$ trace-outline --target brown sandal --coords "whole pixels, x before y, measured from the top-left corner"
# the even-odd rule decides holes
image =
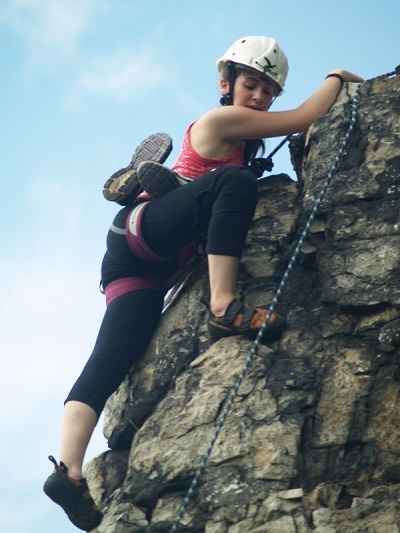
[[[53,456],[49,456],[50,461],[54,464],[55,468],[53,472],[47,479],[43,488],[44,492],[56,503],[63,509],[72,523],[79,529],[85,531],[89,531],[99,525],[103,517],[102,513],[98,507],[94,502],[91,496],[85,479],[77,480],[73,479],[68,476],[68,469],[61,461],[59,466]]]
[[[223,317],[217,317],[210,312],[208,328],[211,337],[215,340],[223,337],[227,337],[237,335],[243,335],[251,338],[255,338],[264,322],[269,309],[259,308],[252,308],[243,304],[235,299],[229,305]],[[281,336],[286,324],[285,319],[277,313],[272,313],[267,324],[263,334],[263,339],[268,340],[275,340]]]

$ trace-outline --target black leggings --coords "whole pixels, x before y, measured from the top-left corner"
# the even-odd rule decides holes
[[[235,256],[240,258],[248,229],[253,217],[257,199],[257,182],[255,176],[244,167],[230,165],[216,169],[152,202],[147,208],[143,218],[142,229],[145,242],[154,253],[162,257],[170,257],[178,253],[180,249],[202,233],[207,235],[206,253],[210,254]],[[109,396],[116,390],[131,368],[144,352],[152,336],[160,318],[163,306],[164,292],[155,290],[140,290],[122,295],[109,305],[104,316],[93,352],[66,400],[80,401],[92,407],[99,417]],[[156,266],[132,257],[129,275],[142,275]],[[113,250],[114,257],[126,258],[126,252],[118,254],[118,248],[126,247],[126,240],[119,235],[111,235],[108,248]],[[113,278],[113,272],[123,272],[120,263],[123,259],[103,262],[103,278]],[[164,262],[166,275],[170,275],[171,259],[158,264],[158,276],[163,277]]]
[[[161,256],[168,257],[177,252],[186,244],[195,237],[204,232],[207,237],[206,254],[227,255],[241,258],[242,251],[250,223],[253,217],[257,198],[257,182],[255,177],[246,167],[227,165],[210,172],[188,184],[162,197],[150,205],[145,212],[142,228],[145,241],[152,251]]]

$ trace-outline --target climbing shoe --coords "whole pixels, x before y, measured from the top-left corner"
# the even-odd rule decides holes
[[[61,461],[59,466],[53,456],[49,456],[49,460],[54,463],[55,467],[54,471],[47,479],[43,488],[44,492],[56,503],[61,506],[72,523],[78,528],[84,531],[89,531],[99,525],[103,517],[100,510],[94,502],[91,496],[85,479],[77,480],[73,479],[68,476],[68,469]]]
[[[186,178],[180,175],[159,163],[152,161],[145,161],[139,165],[137,172],[139,181],[143,189],[148,193],[150,197],[156,199],[181,186],[193,180]]]
[[[229,305],[224,316],[218,318],[210,312],[208,324],[209,335],[215,340],[225,337],[237,335],[243,335],[252,338],[256,337],[267,315],[268,310],[263,308],[252,308],[243,304],[235,299]],[[276,313],[272,313],[266,326],[263,336],[263,340],[275,340],[280,337],[285,327],[285,319]]]
[[[137,175],[137,169],[140,164],[145,161],[154,161],[159,163],[163,163],[169,155],[172,149],[172,140],[169,135],[162,133],[157,133],[150,136],[139,145],[132,156],[131,162],[128,166],[117,171],[108,179],[103,188],[103,195],[107,200],[119,203],[121,205],[129,205],[134,199],[140,188]]]

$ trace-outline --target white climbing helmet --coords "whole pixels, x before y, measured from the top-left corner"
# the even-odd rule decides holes
[[[275,39],[262,36],[248,36],[237,40],[231,45],[222,57],[218,59],[217,64],[218,71],[221,73],[226,65],[230,62],[237,63],[244,66],[258,71],[274,81],[280,88],[279,94],[283,93],[283,87],[285,83],[288,71],[288,61],[282,49]]]

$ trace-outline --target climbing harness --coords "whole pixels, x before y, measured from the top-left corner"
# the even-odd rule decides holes
[[[162,313],[165,313],[174,303],[188,282],[191,278],[195,268],[205,256],[204,243],[200,241],[192,257],[170,278],[166,281],[165,286],[168,290],[164,302]],[[129,217],[128,227],[130,228],[129,237],[131,244],[135,249],[135,253],[144,259],[149,259],[146,254],[151,254],[140,235],[140,223],[144,210],[150,201],[144,201],[134,207]],[[260,179],[265,170],[269,172],[273,169],[273,163],[272,158],[278,151],[292,136],[288,134],[266,158],[258,158],[253,160],[251,168]],[[126,228],[120,228],[111,223],[110,231],[120,235],[127,236],[127,232]],[[143,252],[146,257],[142,257]]]
[[[176,518],[170,530],[170,533],[176,532],[188,504],[193,494],[203,470],[226,419],[232,405],[236,397],[239,388],[250,365],[256,355],[265,330],[269,320],[280,298],[289,276],[297,260],[301,249],[308,234],[317,212],[333,177],[337,170],[340,161],[347,146],[350,137],[356,123],[359,95],[362,84],[360,83],[357,87],[353,98],[350,123],[347,131],[342,141],[337,154],[331,166],[330,170],[307,221],[303,231],[300,237],[284,274],[272,301],[263,324],[260,329],[248,355],[244,365],[231,392],[225,407],[217,423],[215,431],[205,452],[202,457]],[[399,65],[394,72],[395,75],[400,68]]]

